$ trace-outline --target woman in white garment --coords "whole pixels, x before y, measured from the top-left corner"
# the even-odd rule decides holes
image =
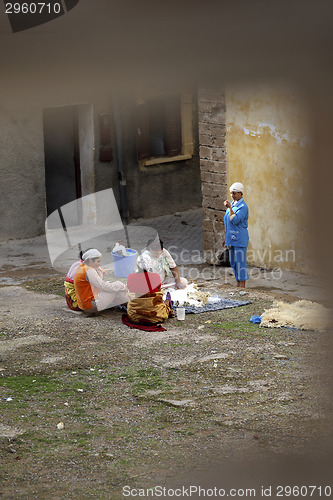
[[[80,309],[89,314],[95,313],[108,308],[121,304],[127,303],[129,299],[127,286],[119,281],[109,282],[102,279],[97,271],[100,267],[101,261],[101,253],[96,249],[90,249],[82,255],[82,262],[75,273],[74,282],[78,305]]]
[[[180,277],[175,261],[167,250],[163,246],[163,242],[158,238],[148,240],[145,252],[141,255],[148,255],[151,259],[152,264],[149,271],[160,274],[162,285],[169,285],[170,287],[175,286],[175,288],[180,289],[187,287],[188,282],[186,278]]]

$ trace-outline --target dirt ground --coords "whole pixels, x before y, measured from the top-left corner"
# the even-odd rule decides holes
[[[175,489],[192,485],[225,488],[225,496],[248,497],[246,489],[252,487],[256,496],[265,496],[262,489],[273,486],[269,496],[297,496],[297,490],[277,490],[278,486],[316,486],[315,490],[303,489],[301,495],[316,498],[331,496],[332,432],[331,391],[329,377],[331,332],[300,331],[288,328],[263,328],[250,322],[251,315],[260,314],[282,295],[276,290],[249,289],[242,297],[234,287],[214,281],[206,283],[205,290],[213,294],[252,302],[248,305],[213,312],[187,315],[184,322],[168,319],[165,332],[150,333],[127,328],[121,321],[121,311],[113,309],[91,318],[68,309],[63,296],[62,276],[54,275],[0,288],[0,419],[1,467],[0,495],[7,499],[78,499],[89,498],[112,499],[159,496],[163,486],[166,499],[175,496],[188,497],[189,491]],[[294,301],[296,297],[283,293],[283,300]],[[193,489],[191,498],[204,496]]]

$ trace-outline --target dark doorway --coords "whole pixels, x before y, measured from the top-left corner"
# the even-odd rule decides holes
[[[43,111],[44,135],[45,171],[47,216],[62,206],[82,196],[81,183],[80,160],[78,113],[78,106],[65,106],[67,107],[48,108]],[[79,224],[80,220],[75,220],[73,224]]]

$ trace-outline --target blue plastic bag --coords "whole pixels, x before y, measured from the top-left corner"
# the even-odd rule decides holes
[[[252,315],[250,319],[251,322],[256,324],[260,324],[261,322],[261,316],[256,315]]]

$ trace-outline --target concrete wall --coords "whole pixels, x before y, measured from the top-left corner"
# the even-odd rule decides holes
[[[311,239],[311,229],[307,215],[311,191],[310,178],[310,170],[312,155],[308,111],[299,92],[282,83],[271,85],[253,85],[246,88],[238,87],[229,88],[226,92],[226,135],[228,162],[227,170],[228,187],[235,181],[241,181],[245,186],[244,197],[249,207],[249,228],[250,242],[248,254],[249,263],[270,268],[278,267],[310,272],[312,268],[314,245]]]
[[[43,234],[45,229],[46,210],[45,173],[43,128],[43,105],[37,105],[31,109],[0,109],[0,173],[1,177],[0,192],[0,240],[11,238],[26,238]],[[194,156],[189,159],[154,165],[141,169],[137,157],[135,110],[136,101],[127,97],[118,102],[122,131],[123,163],[127,187],[129,215],[130,219],[145,218],[172,213],[201,206],[201,187],[198,148],[197,124],[195,119],[196,109],[193,116]],[[82,196],[112,187],[119,210],[120,198],[117,159],[117,152],[113,118],[112,101],[109,95],[105,94],[92,104],[79,104],[79,131]],[[111,145],[114,153],[112,162],[103,163],[99,159],[100,134],[99,127],[99,117],[100,113],[109,113],[111,118]],[[75,103],[55,101],[44,104],[44,107],[68,106]]]
[[[0,109],[0,212],[0,239],[28,238],[40,234],[44,231],[44,224],[46,216],[45,194],[44,159],[42,110],[37,108],[27,109],[6,109],[3,105]]]
[[[191,159],[152,165],[141,170],[137,158],[136,127],[135,109],[136,103],[134,99],[121,102],[121,116],[123,135],[123,154],[124,166],[127,184],[129,215],[130,219],[155,217],[193,208],[200,207],[202,202],[201,193],[200,168],[199,164],[197,126],[195,121],[196,109],[193,115],[194,154]]]
[[[78,107],[79,144],[80,154],[81,184],[82,196],[88,195],[94,191],[94,176],[92,173],[94,169],[95,138],[94,133],[94,112],[92,104],[83,104]]]
[[[10,238],[21,239],[37,236],[45,232],[46,207],[44,140],[43,133],[43,106],[39,104],[27,109],[10,109],[0,108],[0,173],[1,177],[0,188],[0,241]],[[119,185],[117,167],[115,158],[111,163],[100,163],[99,158],[99,113],[111,112],[109,104],[109,96],[105,95],[93,104],[79,104],[79,125],[80,159],[82,192],[82,196],[112,187],[119,206]],[[73,104],[56,99],[46,103],[44,107],[55,107]]]
[[[126,183],[129,219],[146,218],[168,214],[201,206],[202,200],[199,162],[197,125],[195,120],[196,108],[193,117],[194,155],[191,159],[152,165],[141,170],[137,157],[136,128],[136,117],[135,113],[136,103],[135,96],[120,94],[117,98],[117,105],[121,128],[122,158],[124,172]],[[110,98],[103,103],[94,104],[95,128],[95,191],[112,187],[120,210],[120,200],[118,170],[118,155],[112,109],[113,102]],[[113,155],[112,163],[100,163],[99,158],[99,136],[98,115],[104,112],[110,113],[111,119],[111,128]]]
[[[94,190],[97,192],[106,189],[112,188],[117,202],[118,207],[120,210],[119,182],[117,164],[117,155],[115,141],[114,123],[112,106],[110,97],[110,93],[100,96],[99,100],[94,99],[93,111],[94,109]],[[109,114],[110,120],[111,140],[111,144],[113,152],[113,158],[111,162],[100,162],[100,130],[99,119],[100,115],[105,113]]]

